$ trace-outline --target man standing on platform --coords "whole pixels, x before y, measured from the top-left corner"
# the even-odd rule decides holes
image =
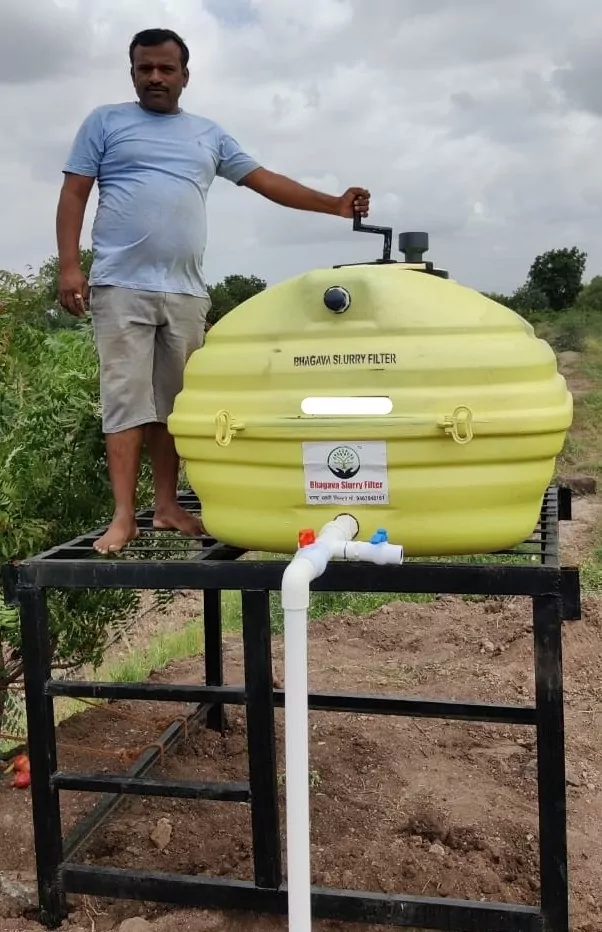
[[[339,197],[318,192],[260,166],[218,124],[180,109],[179,100],[189,80],[189,51],[183,40],[171,30],[152,29],[137,33],[129,47],[131,74],[138,101],[98,107],[81,125],[64,168],[64,180],[56,213],[60,273],[60,304],[73,315],[83,316],[89,301],[100,365],[100,384],[109,473],[115,501],[114,520],[94,546],[101,554],[119,550],[138,535],[135,517],[135,498],[143,441],[147,446],[152,463],[155,487],[155,528],[176,530],[192,537],[203,532],[200,522],[181,508],[176,501],[179,460],[166,423],[183,381],[183,371],[190,354],[202,344],[210,302],[202,269],[206,238],[206,195],[216,175],[253,190],[281,206],[349,218],[368,215],[370,195],[364,188],[352,187]],[[80,268],[80,238],[86,207],[95,179],[99,188],[99,204],[93,227],[93,262],[89,283]]]

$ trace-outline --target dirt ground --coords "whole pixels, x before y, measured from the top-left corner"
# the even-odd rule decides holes
[[[539,900],[534,731],[513,727],[312,712],[310,760],[312,791],[312,871],[315,884],[333,887],[534,904]],[[362,618],[334,617],[313,623],[310,630],[310,688],[485,701],[530,702],[534,691],[530,602],[518,599],[472,601],[445,596],[429,604],[394,603]],[[584,599],[582,621],[565,625],[564,644],[572,932],[598,932],[602,927],[602,768],[601,601]],[[247,805],[130,798],[80,856],[84,863],[252,878],[251,829]],[[184,707],[121,702],[85,712],[59,728],[59,765],[62,769],[119,771],[126,766],[117,754],[147,746]],[[286,929],[286,920],[179,910],[155,905],[72,897],[72,913],[62,928],[75,932],[109,932],[130,916],[145,916],[154,932],[275,932]],[[226,737],[203,731],[187,741],[153,773],[184,779],[247,779],[245,724],[241,709],[231,709]],[[12,790],[7,779],[0,781],[0,892],[20,883],[31,889],[34,866],[29,792]],[[563,545],[566,561],[581,560],[600,510],[596,502],[577,499],[574,524],[564,526]],[[41,932],[13,896],[0,895],[0,932]],[[189,683],[202,681],[201,658],[174,664],[154,680]],[[63,830],[67,831],[93,803],[90,795],[62,793]],[[239,637],[225,642],[226,682],[242,683],[242,652]],[[275,679],[283,680],[283,643],[276,637],[273,648]],[[277,712],[279,771],[284,772],[283,713]],[[315,930],[371,930],[378,928],[316,923]],[[284,829],[285,788],[281,785],[281,817]]]

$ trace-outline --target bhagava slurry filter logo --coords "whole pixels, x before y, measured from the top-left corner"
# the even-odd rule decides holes
[[[389,503],[387,452],[386,442],[339,443],[309,442],[303,444],[303,458],[306,504],[315,505],[349,504],[382,505]]]
[[[337,446],[330,454],[327,461],[328,467],[334,476],[342,480],[347,480],[351,479],[357,475],[361,468],[361,463],[358,455],[355,450],[348,446]]]

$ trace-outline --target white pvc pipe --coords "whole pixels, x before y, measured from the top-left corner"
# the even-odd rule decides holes
[[[332,557],[344,559],[350,561],[368,561],[379,565],[392,564],[401,564],[403,560],[403,547],[399,545],[393,545],[387,542],[375,544],[359,541],[349,541],[332,546]]]
[[[311,932],[310,870],[310,826],[309,805],[308,700],[307,625],[307,609],[291,610],[285,614],[285,645],[286,788],[287,856],[289,932]]]
[[[377,543],[353,542],[360,526],[352,515],[342,515],[323,527],[315,543],[299,550],[284,572],[282,584],[282,604],[284,611],[285,643],[285,725],[288,906],[289,932],[311,932],[310,820],[309,807],[308,662],[307,633],[310,587],[311,581],[324,572],[331,558],[364,560],[379,564],[400,564],[403,560],[403,549],[384,541]]]

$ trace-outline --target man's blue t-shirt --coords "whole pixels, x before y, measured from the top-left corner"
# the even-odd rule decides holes
[[[135,102],[99,107],[91,112],[79,129],[63,172],[94,177],[98,180],[99,202],[92,233],[94,259],[90,279],[90,285],[113,285],[144,290],[205,296],[207,292],[202,266],[207,237],[206,200],[209,188],[216,174],[236,184],[259,165],[220,126],[208,119],[182,111],[169,115],[147,112]]]

